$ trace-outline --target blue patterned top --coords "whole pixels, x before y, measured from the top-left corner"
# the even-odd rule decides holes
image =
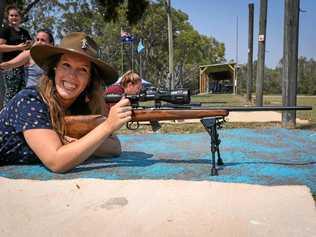
[[[43,128],[52,129],[50,116],[47,104],[43,100],[35,87],[30,87],[22,90],[12,98],[6,106],[0,112],[0,164],[25,163],[30,163],[39,162],[39,160],[27,144],[22,132],[30,129]]]

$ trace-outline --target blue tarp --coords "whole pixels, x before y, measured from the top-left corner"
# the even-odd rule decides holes
[[[92,159],[77,167],[67,174],[54,174],[40,165],[24,165],[4,166],[0,167],[0,176],[15,179],[31,179],[40,180],[86,178],[97,178],[111,180],[134,179],[170,179],[193,180],[208,180],[226,182],[272,185],[283,185],[300,184],[307,185],[316,194],[316,131],[274,128],[272,129],[223,129],[219,131],[221,142],[220,147],[221,155],[225,164],[219,168],[219,176],[211,176],[211,163],[210,138],[207,133],[181,134],[161,134],[157,133],[140,135],[119,135],[124,151],[120,157],[111,159]]]

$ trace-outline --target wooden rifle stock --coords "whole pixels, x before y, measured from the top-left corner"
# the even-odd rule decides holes
[[[228,110],[218,109],[133,109],[132,114],[132,122],[149,121],[177,120],[178,119],[193,119],[207,117],[223,117],[228,116],[229,112]],[[106,117],[101,115],[80,115],[76,116],[65,116],[66,128],[66,135],[72,137],[76,138],[80,138],[89,132],[100,124],[105,121]]]

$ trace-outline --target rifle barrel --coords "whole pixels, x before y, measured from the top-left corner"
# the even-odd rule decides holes
[[[306,110],[312,110],[312,106],[260,106],[245,107],[239,106],[241,107],[220,107],[220,109],[225,109],[231,112],[241,112],[262,111],[287,111]]]
[[[226,107],[216,106],[212,107],[202,106],[196,106],[195,104],[183,105],[176,105],[168,103],[169,104],[164,104],[162,108],[175,109],[199,109],[220,110],[227,110],[230,112],[242,112],[263,111],[287,111],[306,110],[311,110],[314,108],[311,106],[236,106]]]

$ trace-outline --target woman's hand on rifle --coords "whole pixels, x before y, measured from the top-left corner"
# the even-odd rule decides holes
[[[119,102],[112,107],[111,108],[108,117],[105,121],[105,122],[110,128],[113,132],[121,128],[123,125],[131,120],[132,110],[129,99],[125,98],[122,98]]]

